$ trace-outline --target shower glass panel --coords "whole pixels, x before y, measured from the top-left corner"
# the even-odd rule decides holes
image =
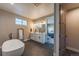
[[[51,17],[47,17],[47,38],[46,41],[47,39],[46,43],[49,48],[53,48],[54,46],[54,16],[49,16]]]

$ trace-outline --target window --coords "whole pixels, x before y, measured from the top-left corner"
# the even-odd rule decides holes
[[[27,25],[27,21],[26,21],[22,19],[16,18],[16,24],[18,25],[22,25],[26,26]]]
[[[25,25],[27,25],[25,20],[23,20],[22,24]]]

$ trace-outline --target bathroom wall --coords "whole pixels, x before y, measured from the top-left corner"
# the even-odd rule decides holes
[[[75,50],[79,52],[79,8],[75,9],[74,9],[70,11],[65,15],[67,15],[66,18],[66,36],[67,34],[66,42],[66,46],[67,48]]]
[[[60,25],[59,30],[59,55],[63,55],[64,50],[65,52],[66,46],[66,11],[62,9],[62,6],[60,6],[61,10],[60,11],[60,16],[59,27]]]
[[[29,20],[28,19],[15,14],[13,14],[3,10],[0,10],[0,48],[1,46],[4,41],[9,39],[8,35],[11,33],[14,33],[14,38],[18,37],[17,36],[17,28],[24,28],[24,35],[25,33],[24,37],[25,41],[29,36]],[[28,21],[28,25],[24,27],[16,25],[15,22],[16,18],[19,18],[24,19]]]

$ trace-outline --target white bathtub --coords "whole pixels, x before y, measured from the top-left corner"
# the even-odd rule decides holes
[[[23,54],[24,48],[24,43],[21,41],[17,39],[11,39],[13,40],[8,40],[3,43],[2,48],[2,56],[19,56]]]

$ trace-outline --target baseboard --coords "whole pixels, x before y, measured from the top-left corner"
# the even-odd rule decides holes
[[[66,49],[73,50],[71,51],[79,52],[79,49],[74,48],[70,47],[66,47]]]

